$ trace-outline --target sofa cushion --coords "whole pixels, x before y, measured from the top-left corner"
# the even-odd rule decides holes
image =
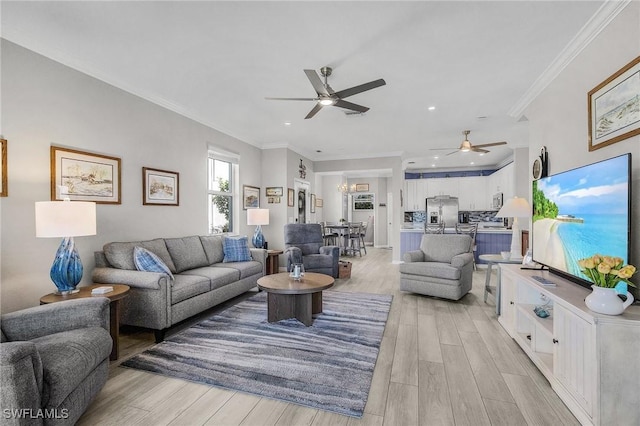
[[[198,275],[193,275],[179,274],[175,276],[172,287],[171,286],[172,298],[171,303],[175,304],[195,296],[208,292],[210,289],[210,279],[204,276]]]
[[[108,331],[101,327],[88,327],[53,334],[37,338],[32,340],[36,347],[42,361],[43,371],[43,389],[42,406],[58,407],[67,397],[95,368],[108,358],[111,352],[112,340]]]
[[[402,274],[418,275],[432,277],[454,280],[459,280],[461,276],[461,269],[453,267],[449,264],[436,262],[413,262],[407,263],[400,264],[399,269]]]
[[[323,268],[333,268],[334,262],[333,256],[329,255],[319,254],[310,254],[303,257],[303,263],[306,270],[316,269]]]
[[[135,246],[140,246],[150,251],[159,257],[167,266],[172,273],[176,273],[176,268],[163,239],[156,239],[152,240],[135,242],[114,242],[103,245],[103,250],[110,265],[117,269],[136,270],[133,253]]]
[[[450,263],[452,257],[459,254],[472,251],[471,244],[472,240],[470,236],[465,234],[425,234],[422,238],[420,248],[424,253],[425,257],[425,261]]]
[[[186,270],[206,266],[208,265],[207,258],[199,236],[191,236],[190,237],[178,238],[171,238],[165,239],[166,246],[174,262],[176,268],[176,272],[180,273]]]
[[[245,236],[241,237],[225,237],[223,242],[224,256],[223,262],[239,262],[250,261],[251,259],[250,251],[248,245],[248,238]]]
[[[134,263],[137,270],[144,271],[166,273],[171,279],[175,278],[165,263],[156,255],[150,251],[140,246],[134,246]]]
[[[239,280],[258,274],[262,275],[263,271],[263,267],[261,263],[256,261],[248,261],[246,262],[233,262],[211,265],[215,268],[229,268],[234,269],[240,272]]]
[[[216,235],[212,236],[201,236],[200,239],[206,254],[209,265],[223,262],[224,256],[223,239],[225,238],[221,235]]]
[[[237,269],[222,267],[219,268],[214,266],[203,267],[186,271],[181,275],[189,275],[205,277],[210,281],[210,285],[209,289],[213,290],[238,281],[240,278],[240,273]],[[219,264],[227,266],[227,264]]]

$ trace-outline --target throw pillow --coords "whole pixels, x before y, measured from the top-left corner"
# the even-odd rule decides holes
[[[224,256],[223,262],[226,263],[231,262],[235,262],[250,261],[251,259],[250,251],[248,245],[248,239],[246,235],[242,237],[228,237],[224,238],[224,242],[223,246]]]
[[[142,271],[165,273],[173,280],[174,278],[172,273],[166,264],[154,253],[140,246],[135,246],[133,254],[135,266],[137,270]]]

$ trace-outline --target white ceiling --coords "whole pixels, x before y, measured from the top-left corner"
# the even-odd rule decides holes
[[[274,2],[167,1],[163,2],[2,2],[2,37],[262,148],[288,147],[315,160],[373,157],[400,155],[410,168],[468,167],[473,160],[475,168],[498,164],[511,154],[512,148],[528,146],[527,121],[508,114],[604,2],[600,1],[480,1]],[[347,116],[341,108],[326,107],[310,120],[304,119],[314,102],[268,101],[264,97],[313,97],[315,93],[302,69],[319,70],[323,65],[335,68],[328,82],[336,91],[383,77],[388,85],[351,97],[347,100],[372,108],[364,115]],[[465,129],[471,130],[469,140],[476,144],[507,140],[507,146],[491,148],[491,154],[459,153],[443,157],[448,151],[432,151],[428,149],[459,146]]]

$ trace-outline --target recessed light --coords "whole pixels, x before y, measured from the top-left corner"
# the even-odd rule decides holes
[[[481,156],[485,155],[485,153],[479,153],[480,157]]]
[[[437,108],[435,106],[431,106],[429,107],[428,108],[429,111],[433,111]]]
[[[432,167],[436,167],[436,165],[434,164],[432,164]]]
[[[439,159],[439,156],[434,156],[434,159]]]
[[[290,126],[291,124],[291,122],[284,122],[285,127],[286,126]]]
[[[474,162],[470,162],[470,165],[474,165],[475,163]]]

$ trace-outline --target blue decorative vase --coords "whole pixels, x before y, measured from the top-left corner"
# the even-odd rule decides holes
[[[262,225],[257,225],[256,228],[255,232],[252,239],[252,243],[255,248],[263,248],[264,246],[264,237],[262,233],[261,226]]]
[[[77,292],[76,287],[82,278],[83,272],[83,266],[81,262],[80,257],[75,247],[73,237],[68,237],[63,239],[57,251],[50,273],[50,277],[58,289],[58,294],[67,294]]]

